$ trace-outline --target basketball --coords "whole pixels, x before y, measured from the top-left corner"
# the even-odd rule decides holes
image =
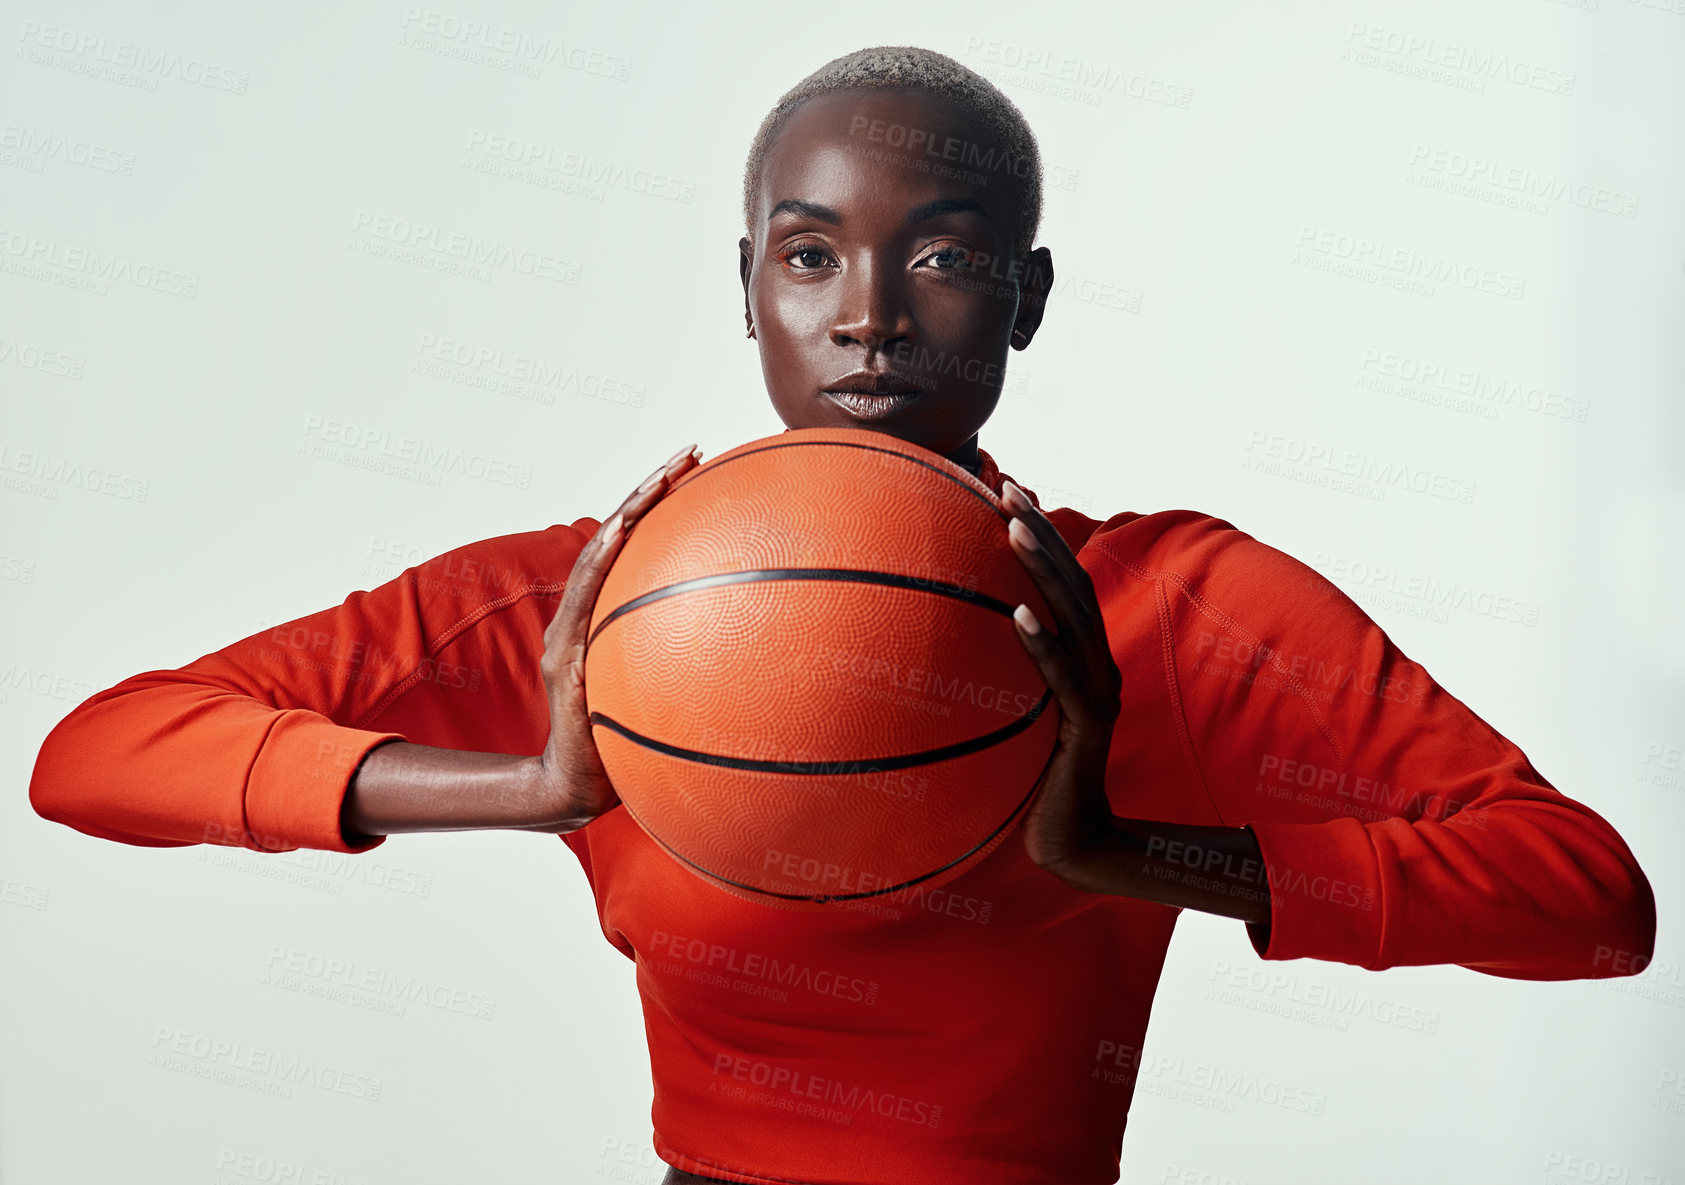
[[[654,841],[695,873],[735,894],[786,908],[819,909],[938,886],[960,875],[1000,844],[1029,803],[1056,741],[1059,706],[1017,634],[1011,611],[1026,602],[1044,624],[1053,621],[1038,588],[1007,542],[1008,513],[990,489],[960,466],[920,446],[864,429],[796,429],[736,447],[687,472],[629,531],[595,601],[585,659],[586,698],[595,744],[625,808]]]

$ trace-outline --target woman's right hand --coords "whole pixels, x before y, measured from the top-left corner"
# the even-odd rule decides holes
[[[701,461],[695,445],[678,452],[641,484],[601,526],[578,556],[556,614],[544,633],[545,649],[541,665],[550,710],[550,734],[536,773],[538,801],[546,821],[524,829],[559,832],[575,830],[620,802],[598,755],[586,706],[584,673],[586,643],[597,595],[631,525],[660,500],[678,477]]]

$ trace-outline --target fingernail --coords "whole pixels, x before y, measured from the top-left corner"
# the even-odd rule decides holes
[[[1041,632],[1041,626],[1033,613],[1026,604],[1020,604],[1014,611],[1013,616],[1026,633],[1035,634]]]
[[[664,469],[676,464],[686,456],[696,450],[698,446],[694,443],[677,451],[667,460],[663,466]]]
[[[645,479],[637,488],[638,493],[646,492],[653,487],[663,476],[668,466],[664,464]]]
[[[1009,480],[1003,481],[1003,500],[1011,502],[1022,502],[1024,499],[1021,489],[1016,484]]]
[[[1040,545],[1031,529],[1022,519],[1014,518],[1009,525],[1009,534],[1013,535],[1023,547],[1029,550],[1040,550]]]
[[[605,533],[607,537],[611,538],[620,533],[623,527],[623,515],[617,511],[605,525],[606,529]]]

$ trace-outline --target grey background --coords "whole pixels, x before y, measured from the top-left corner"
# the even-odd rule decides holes
[[[1316,962],[1261,964],[1236,922],[1184,915],[1159,991],[1147,1053],[1181,1060],[1137,1089],[1122,1180],[1208,1182],[1660,1180],[1685,1176],[1685,977],[1676,840],[1685,817],[1685,650],[1677,624],[1685,517],[1680,386],[1685,13],[1677,0],[1167,5],[880,4],[820,7],[484,4],[459,7],[0,4],[0,328],[4,797],[0,810],[0,1182],[653,1181],[647,1060],[631,965],[603,941],[578,863],[556,838],[516,833],[397,837],[359,864],[207,848],[152,850],[97,841],[37,818],[24,793],[40,740],[80,699],[137,671],[174,667],[468,541],[607,513],[661,459],[693,439],[710,455],[779,429],[741,326],[739,171],[757,123],[780,92],[831,57],[873,43],[925,44],[987,73],[1026,111],[1052,177],[1041,237],[1067,280],[980,442],[1043,499],[1095,515],[1189,507],[1213,513],[1336,578],[1436,679],[1519,745],[1552,782],[1609,818],[1633,846],[1661,901],[1657,963],[1636,980],[1532,984],[1442,967],[1371,972]],[[161,1031],[315,1058],[383,1082],[378,1103],[305,1086],[282,1098],[152,1065]],[[264,975],[292,952],[390,970],[496,1001],[490,1020],[412,1002],[402,1017],[276,987]],[[322,447],[328,419],[530,470],[525,489],[452,471],[419,480],[356,467],[357,447]],[[392,256],[381,219],[407,220],[545,255],[548,278],[505,267],[468,277]],[[485,391],[486,368],[415,369],[440,339],[577,368],[577,385],[546,402]],[[1334,271],[1359,239],[1495,275],[1518,299],[1441,280],[1417,292]],[[1328,471],[1291,458],[1312,446],[1475,489],[1467,503],[1393,486],[1377,498],[1306,481]],[[593,160],[611,180],[570,189],[563,168],[522,175],[485,149],[495,136]],[[1320,1117],[1210,1088],[1180,1098],[1198,1076],[1253,1076],[1326,1098]],[[1484,387],[1460,408],[1397,376],[1423,365]],[[1297,1020],[1268,1010],[1336,988],[1368,1003]],[[158,285],[94,276],[70,260],[93,252]],[[113,65],[125,41],[163,65]],[[1435,1017],[1432,1034],[1373,1016]],[[1493,176],[1543,192],[1522,205]],[[110,473],[92,489],[50,472]]]

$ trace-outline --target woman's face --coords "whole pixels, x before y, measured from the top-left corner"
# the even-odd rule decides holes
[[[756,336],[768,393],[787,427],[856,427],[885,432],[970,466],[976,463],[976,435],[998,402],[1009,346],[1023,349],[1035,333],[1053,270],[1045,248],[1015,260],[1013,195],[999,145],[975,129],[947,100],[918,91],[852,90],[810,100],[791,117],[765,157],[752,232],[739,243],[747,316]]]

